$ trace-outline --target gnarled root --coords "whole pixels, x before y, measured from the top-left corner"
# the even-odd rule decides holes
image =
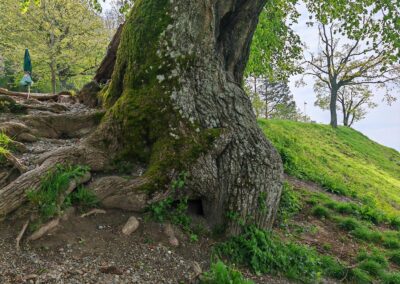
[[[4,215],[4,216],[16,209],[26,201],[26,190],[36,190],[40,187],[41,177],[58,164],[75,164],[88,165],[92,171],[98,171],[104,169],[108,163],[108,159],[105,154],[105,153],[96,148],[91,147],[84,145],[80,145],[82,146],[62,148],[54,152],[49,154],[47,159],[38,167],[31,171],[25,173],[9,184],[0,190],[0,216]]]
[[[125,178],[117,176],[107,176],[94,181],[93,183],[89,184],[89,188],[94,192],[101,202],[103,207],[113,209],[120,209],[130,211],[140,212],[144,211],[148,204],[149,194],[146,192],[137,190],[149,181],[145,178],[140,177],[132,180],[128,180]]]

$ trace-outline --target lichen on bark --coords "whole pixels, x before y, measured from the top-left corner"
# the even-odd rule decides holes
[[[264,0],[246,1],[229,0],[225,1],[155,0],[138,0],[124,27],[111,83],[102,99],[108,112],[97,132],[101,144],[115,160],[125,159],[139,162],[146,165],[145,177],[150,181],[140,188],[149,192],[164,191],[175,175],[182,171],[189,172],[187,188],[189,196],[202,199],[206,216],[213,225],[227,224],[228,232],[235,234],[241,230],[240,224],[226,217],[232,211],[243,224],[254,223],[263,228],[270,227],[274,219],[281,192],[282,167],[279,156],[258,127],[249,101],[240,84],[243,68],[248,56],[248,49]]]

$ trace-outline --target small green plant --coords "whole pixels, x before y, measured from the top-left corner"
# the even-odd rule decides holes
[[[363,240],[369,242],[379,243],[382,239],[382,235],[380,232],[372,230],[364,226],[360,226],[350,232],[351,234],[352,235],[358,239]]]
[[[345,279],[348,273],[348,269],[345,266],[334,259],[330,256],[324,255],[320,258],[321,267],[323,271],[324,276],[336,279]]]
[[[328,243],[324,243],[322,246],[323,250],[326,251],[331,251],[332,249],[332,245]]]
[[[311,211],[312,215],[319,218],[328,218],[330,215],[330,213],[328,209],[320,205],[317,205],[313,207]]]
[[[394,217],[390,219],[390,224],[392,228],[396,230],[400,230],[400,217]]]
[[[387,233],[384,233],[382,239],[382,246],[388,249],[400,249],[400,240],[399,236],[394,236]]]
[[[240,272],[236,270],[225,265],[221,260],[211,265],[210,271],[203,274],[200,279],[200,284],[254,284],[254,282],[245,279]]]
[[[199,239],[197,234],[192,233],[191,235],[190,233],[190,241],[194,243],[197,242],[198,242]]]
[[[7,155],[9,152],[9,148],[12,142],[12,141],[8,136],[1,132],[0,133],[0,165],[7,161],[6,160],[5,155]]]
[[[400,282],[400,273],[398,272],[385,272],[381,275],[382,283],[385,284],[399,284]]]
[[[395,264],[400,266],[400,250],[395,250],[397,251],[393,251],[388,254],[388,257],[391,262]]]
[[[150,218],[158,222],[162,223],[166,221],[170,221],[172,223],[181,227],[185,231],[191,233],[192,231],[190,227],[191,223],[191,218],[187,215],[188,203],[188,199],[186,197],[176,201],[170,196],[162,200],[151,205],[147,208],[150,214]],[[172,189],[174,193],[184,188],[187,175],[188,174],[184,172],[179,175],[178,178],[171,183]]]
[[[348,218],[343,218],[339,223],[339,227],[343,229],[348,231],[352,231],[354,230],[362,227],[361,223],[355,219],[351,217],[346,217]]]
[[[253,272],[258,273],[283,274],[288,278],[300,280],[307,282],[311,282],[317,280],[320,276],[322,272],[319,262],[319,258],[316,252],[311,248],[291,243],[283,243],[269,232],[258,229],[253,226],[246,227],[243,234],[232,238],[226,242],[216,245],[215,252],[221,257],[228,257],[234,263],[248,266]]]
[[[80,186],[69,196],[71,204],[76,205],[82,208],[91,208],[96,207],[99,205],[99,201],[97,197],[92,191],[88,189],[83,186]],[[67,203],[67,198],[66,201]]]
[[[282,193],[279,207],[278,212],[278,217],[277,219],[283,224],[287,223],[288,220],[293,216],[300,211],[302,207],[302,202],[301,204],[299,193],[295,191],[293,187],[289,183],[285,182],[283,185]]]
[[[81,166],[70,166],[58,165],[53,169],[51,170],[42,178],[40,186],[37,190],[32,190],[27,192],[27,197],[42,218],[46,220],[60,214],[60,209],[64,209],[64,204],[59,204],[60,195],[67,189],[70,181],[74,178],[83,176],[88,172],[88,168]],[[70,201],[68,198],[67,201],[66,206],[70,205]]]

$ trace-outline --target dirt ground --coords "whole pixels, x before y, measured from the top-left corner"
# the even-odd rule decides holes
[[[23,241],[21,253],[17,253],[15,249],[15,239],[26,220],[13,216],[0,224],[0,284],[17,283],[71,283],[75,284],[91,283],[96,284],[127,283],[196,283],[200,267],[202,272],[208,270],[210,265],[212,247],[215,241],[206,236],[200,236],[198,242],[190,242],[189,237],[176,228],[175,233],[180,243],[178,247],[171,246],[164,232],[164,225],[152,222],[140,215],[136,215],[140,222],[139,229],[130,236],[124,236],[121,232],[123,225],[134,214],[117,210],[108,210],[106,214],[100,214],[82,218],[80,212],[75,212],[67,221],[63,221],[57,229],[39,240],[32,242]],[[244,270],[243,273],[257,283],[267,283],[286,284],[291,282],[283,278],[267,276],[256,276]]]
[[[130,236],[124,236],[121,232],[123,226],[131,215],[120,211],[107,211],[107,213],[81,218],[77,212],[67,221],[63,221],[55,231],[39,240],[34,242],[22,244],[22,250],[19,254],[15,252],[15,239],[23,224],[23,220],[8,220],[0,225],[0,283],[166,283],[190,283],[196,275],[196,266],[208,268],[212,241],[204,237],[194,244],[183,239],[177,249],[169,246],[167,237],[163,232],[163,225],[145,221],[139,215],[140,225],[139,230]]]

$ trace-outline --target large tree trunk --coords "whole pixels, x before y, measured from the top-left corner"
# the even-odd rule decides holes
[[[138,0],[123,29],[112,79],[106,91],[102,94],[107,113],[98,129],[84,144],[101,150],[114,164],[123,161],[145,166],[146,170],[139,180],[123,187],[122,192],[130,197],[147,195],[152,203],[170,194],[178,198],[185,196],[202,200],[204,214],[213,226],[225,226],[228,234],[238,234],[244,224],[254,224],[262,228],[270,228],[273,223],[281,193],[283,169],[279,155],[259,128],[249,100],[241,86],[244,69],[248,59],[250,43],[258,21],[258,16],[267,0],[176,0]],[[186,187],[178,192],[174,191],[171,182],[183,172],[187,173]],[[109,197],[115,206],[117,199]],[[129,203],[125,202],[123,208],[128,209]],[[126,191],[136,191],[134,195]]]
[[[188,172],[187,194],[201,199],[206,217],[214,226],[227,225],[229,233],[239,233],[241,224],[253,223],[265,229],[272,226],[281,192],[282,165],[279,156],[258,127],[250,102],[241,86],[244,69],[248,58],[251,39],[265,0],[244,1],[234,0],[214,1],[204,0],[198,1],[182,0],[172,2],[168,0],[138,1],[123,30],[115,68],[110,86],[104,96],[104,101],[109,110],[105,120],[99,129],[96,142],[114,151],[116,159],[127,159],[147,164],[145,175],[150,182],[140,188],[154,194],[167,190],[169,182],[180,172]],[[227,216],[235,216],[227,221]]]

